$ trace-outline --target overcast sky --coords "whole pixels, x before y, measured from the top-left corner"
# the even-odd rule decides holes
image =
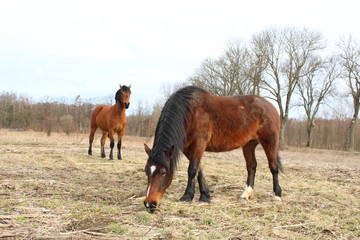
[[[120,84],[132,85],[132,107],[140,101],[151,104],[163,97],[161,90],[164,83],[182,82],[191,76],[205,58],[221,55],[228,41],[241,38],[245,40],[269,26],[295,26],[311,28],[322,32],[328,41],[334,41],[341,35],[353,34],[355,38],[360,39],[359,14],[359,1],[307,0],[299,1],[283,0],[279,1],[201,0],[164,1],[152,0],[101,1],[77,0],[0,0],[0,92],[4,91],[25,94],[37,101],[46,97],[73,99],[79,94],[83,99],[98,98],[115,94]]]

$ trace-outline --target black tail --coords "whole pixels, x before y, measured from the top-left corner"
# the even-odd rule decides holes
[[[284,174],[285,174],[282,164],[280,156],[278,154],[277,161],[277,166],[278,170]]]

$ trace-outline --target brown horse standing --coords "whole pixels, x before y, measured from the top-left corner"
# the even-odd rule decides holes
[[[117,133],[118,137],[118,141],[117,145],[118,151],[117,159],[121,160],[121,151],[122,137],[124,136],[126,125],[126,115],[125,110],[129,107],[130,103],[130,96],[131,92],[130,90],[131,86],[128,87],[124,85],[122,87],[120,84],[120,89],[116,92],[115,99],[116,103],[111,107],[105,105],[101,105],[97,107],[94,111],[92,115],[91,122],[91,129],[89,137],[89,145],[88,154],[92,156],[92,143],[94,139],[94,135],[98,127],[103,131],[101,141],[101,157],[104,158],[106,157],[104,147],[107,136],[110,140],[110,153],[109,157],[111,161],[113,158],[114,138],[114,134]]]
[[[240,198],[249,200],[253,195],[254,182],[257,163],[255,156],[255,148],[260,143],[263,147],[268,159],[269,167],[273,177],[273,191],[279,200],[282,192],[278,182],[278,174],[281,164],[278,155],[279,130],[280,126],[279,115],[273,105],[263,98],[253,95],[245,96],[223,97],[215,96],[198,87],[190,86],[179,90],[168,99],[162,111],[156,128],[153,148],[151,150],[145,143],[145,150],[149,157],[145,169],[148,179],[148,184],[144,204],[151,213],[157,209],[164,193],[172,181],[179,157],[180,150],[189,160],[187,188],[180,201],[192,201],[195,191],[195,177],[197,176],[200,192],[200,201],[209,202],[210,198],[209,190],[206,184],[200,164],[204,151],[217,152],[223,152],[242,147],[246,163],[248,175],[245,189]]]

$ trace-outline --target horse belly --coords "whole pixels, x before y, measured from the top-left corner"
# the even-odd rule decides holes
[[[97,117],[96,120],[96,122],[99,128],[103,131],[107,132],[109,131],[107,121],[108,120],[104,117]]]
[[[206,151],[213,152],[221,152],[230,151],[241,147],[245,145],[252,139],[256,137],[251,135],[245,137],[237,134],[227,134],[229,135],[225,135],[214,137],[212,137],[207,145],[206,150]]]

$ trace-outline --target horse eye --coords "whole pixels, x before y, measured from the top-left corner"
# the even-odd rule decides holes
[[[161,169],[160,172],[161,176],[165,176],[166,174],[166,170],[165,169]]]

